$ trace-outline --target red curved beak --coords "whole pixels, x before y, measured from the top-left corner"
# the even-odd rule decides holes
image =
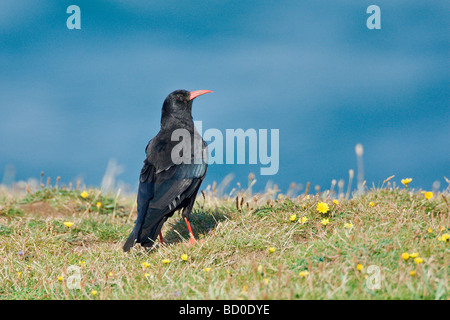
[[[190,94],[190,100],[192,100],[199,96],[207,93],[211,93],[213,91],[207,90],[198,90],[194,91],[191,91]]]

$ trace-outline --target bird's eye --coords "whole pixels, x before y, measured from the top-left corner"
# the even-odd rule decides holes
[[[178,94],[176,97],[177,100],[180,101],[184,101],[185,100],[183,96],[184,95]]]

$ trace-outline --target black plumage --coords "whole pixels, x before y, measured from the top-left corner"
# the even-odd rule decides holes
[[[177,90],[168,95],[163,104],[161,122],[161,128],[157,135],[149,142],[146,148],[146,158],[140,174],[139,186],[137,198],[137,217],[134,228],[123,247],[123,251],[128,251],[136,242],[145,247],[152,247],[165,221],[178,210],[182,210],[182,215],[188,226],[192,242],[193,236],[189,222],[189,217],[201,184],[205,177],[207,170],[207,147],[201,136],[195,128],[192,117],[191,111],[193,99],[200,95],[212,91],[206,90],[190,91],[182,90]],[[190,154],[173,152],[175,146],[177,151],[181,144],[186,147],[183,151],[190,150]],[[189,139],[178,139],[176,134],[173,138],[174,131],[189,135]]]

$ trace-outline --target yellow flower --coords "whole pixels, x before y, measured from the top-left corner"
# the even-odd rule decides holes
[[[269,247],[268,251],[269,249],[269,253],[273,253],[276,249],[275,247]]]
[[[345,223],[344,226],[345,228],[350,229],[354,226],[353,225],[352,223]]]
[[[361,271],[363,269],[363,265],[359,264],[357,266],[357,270]]]
[[[297,216],[298,215],[294,214],[290,216],[290,221],[294,222],[295,220],[296,222],[297,217]]]
[[[181,258],[183,261],[187,261],[188,257],[188,255],[187,254],[183,254],[182,253]]]
[[[145,273],[144,276],[146,278],[150,277],[150,274],[149,273]]]
[[[79,261],[79,263],[80,267],[84,267],[85,266],[85,262],[83,261]]]
[[[402,252],[402,257],[404,261],[405,259],[405,261],[409,259],[410,256],[408,252],[404,252],[403,254]]]
[[[334,198],[333,203],[336,205],[340,204],[339,203],[339,201],[335,199]]]
[[[413,254],[412,252],[409,256],[411,257],[409,258],[415,258],[420,254],[416,252],[415,252]]]
[[[93,296],[97,295],[97,291],[96,290],[92,290],[91,292],[92,296]]]
[[[309,271],[305,270],[306,271],[301,271],[299,274],[299,276],[303,277],[307,277],[305,276],[309,275]]]
[[[202,270],[205,272],[208,272],[212,270],[210,269],[212,268],[208,267]]]
[[[22,278],[22,272],[18,272],[17,274],[19,279]]]
[[[412,180],[412,178],[405,178],[407,179],[402,179],[401,182],[403,184],[407,187],[408,187],[408,185]]]
[[[411,270],[409,274],[411,275],[409,276],[415,276],[415,271],[413,270],[412,271]]]
[[[375,205],[374,202],[370,202],[369,205],[371,207],[373,207]]]
[[[329,219],[323,219],[319,222],[323,225],[327,225],[329,223]]]
[[[63,223],[63,224],[69,228],[73,225],[73,222],[67,221]]]
[[[83,198],[87,198],[88,196],[88,192],[86,191],[84,191],[79,195]]]
[[[57,278],[59,282],[62,282],[63,280],[63,276],[58,276],[58,278]]]
[[[444,242],[448,242],[450,238],[450,234],[446,233],[442,235],[442,241]]]
[[[143,265],[144,270],[148,268],[150,265],[150,264],[146,262],[142,262],[142,267]]]
[[[97,208],[100,209],[102,205],[102,203],[101,202],[97,202],[96,205]]]
[[[426,199],[428,200],[432,198],[433,197],[433,193],[431,192],[422,192]]]
[[[445,227],[441,227],[440,230],[440,232],[444,231],[446,228]]]
[[[163,264],[167,264],[171,262],[171,260],[169,259],[163,259],[162,262]]]
[[[265,285],[268,285],[269,281],[269,279],[268,278],[264,278],[263,280]]]
[[[423,263],[423,259],[419,257],[418,257],[414,259],[414,262],[417,264]]]
[[[327,204],[323,202],[319,202],[316,209],[318,212],[323,213],[323,214],[328,212],[329,211],[329,207],[328,204]]]
[[[434,231],[430,228],[428,228],[428,233],[432,233]]]
[[[247,292],[248,290],[248,286],[246,285],[244,285],[242,290],[243,292]]]

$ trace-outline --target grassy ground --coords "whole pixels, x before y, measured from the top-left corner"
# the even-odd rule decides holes
[[[166,244],[158,244],[149,252],[137,246],[128,253],[122,252],[121,247],[133,226],[136,215],[134,197],[123,197],[119,195],[104,195],[98,190],[68,190],[64,188],[46,187],[23,195],[0,194],[0,299],[449,299],[449,249],[447,237],[450,227],[448,193],[434,194],[429,200],[420,192],[408,192],[403,188],[386,187],[367,191],[364,195],[348,199],[333,200],[327,192],[315,195],[304,195],[293,198],[280,196],[274,201],[268,195],[251,196],[242,192],[238,198],[218,198],[210,191],[199,195],[191,220],[198,244],[189,247],[187,227],[178,215],[173,215],[163,228]],[[320,213],[317,206],[321,201],[329,206],[325,213]],[[72,288],[79,276],[80,289]],[[410,256],[406,261],[401,254],[407,252]]]

